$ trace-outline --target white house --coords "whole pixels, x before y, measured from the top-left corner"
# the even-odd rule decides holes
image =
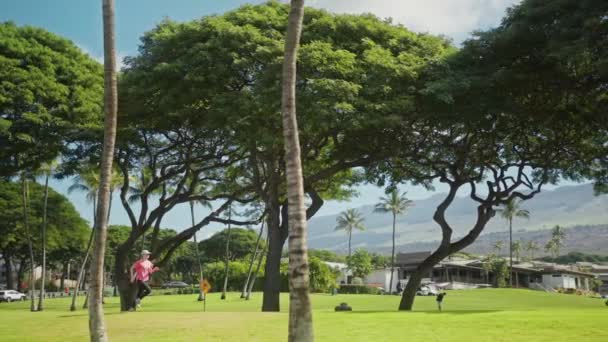
[[[348,269],[348,266],[344,263],[322,261],[332,269],[340,272],[340,274],[336,280],[338,284],[349,284],[352,278],[352,271]]]
[[[562,273],[554,273],[550,274],[542,274],[542,284],[548,286],[555,288],[573,289],[577,289],[576,282],[576,278],[574,275]]]
[[[386,268],[382,269],[377,269],[372,271],[364,280],[364,284],[369,285],[367,286],[382,287],[386,291],[389,287],[391,272],[391,268]],[[398,268],[395,268],[393,274],[393,282],[391,288],[391,292],[397,292],[397,285],[399,281],[399,272]]]

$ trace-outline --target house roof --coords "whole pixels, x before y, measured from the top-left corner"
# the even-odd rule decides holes
[[[422,252],[402,253],[398,253],[396,256],[396,264],[401,265],[415,265],[419,264],[432,254],[431,253],[430,251],[426,251]]]

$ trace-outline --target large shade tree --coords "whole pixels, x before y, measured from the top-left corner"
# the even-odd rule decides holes
[[[139,56],[128,61],[124,81],[129,84],[131,109],[123,108],[125,114],[142,113],[138,122],[167,126],[167,122],[200,132],[214,128],[221,132],[227,143],[243,159],[232,166],[238,180],[230,192],[242,191],[258,198],[265,203],[269,243],[266,261],[263,311],[279,311],[280,258],[288,233],[287,215],[289,207],[286,195],[284,145],[281,130],[280,103],[283,50],[289,7],[274,1],[263,5],[247,6],[224,14],[181,24],[165,21],[143,37]],[[326,199],[347,197],[352,193],[345,187],[360,180],[353,167],[365,165],[383,156],[379,152],[381,128],[394,120],[393,112],[397,108],[412,108],[413,95],[411,89],[418,75],[417,71],[430,59],[451,50],[444,40],[424,34],[417,34],[372,16],[333,15],[323,11],[307,8],[298,58],[298,71],[296,87],[298,120],[305,192],[308,198],[307,219],[314,215]]]
[[[72,42],[41,29],[27,26],[20,27],[10,22],[0,23],[0,77],[1,81],[0,86],[0,176],[13,176],[19,171],[27,170],[32,172],[38,169],[42,163],[52,161],[67,148],[65,142],[76,138],[80,135],[81,129],[98,125],[102,110],[101,96],[103,87],[101,66]]]
[[[496,212],[496,208],[514,199],[527,200],[539,192],[544,184],[558,181],[560,176],[579,177],[586,168],[584,161],[598,154],[601,150],[597,143],[606,133],[599,130],[601,109],[588,94],[579,93],[576,87],[562,87],[555,80],[554,73],[573,82],[584,82],[585,78],[569,68],[567,61],[554,58],[551,49],[555,47],[547,41],[558,36],[565,22],[571,29],[593,17],[593,6],[570,4],[580,11],[578,16],[570,16],[571,11],[557,10],[554,3],[545,7],[546,2],[526,1],[511,10],[498,28],[476,34],[474,38],[464,43],[463,49],[442,61],[428,65],[421,78],[424,84],[417,100],[418,113],[416,117],[401,116],[402,122],[396,126],[395,137],[388,133],[392,143],[402,146],[398,157],[386,162],[384,168],[394,181],[409,179],[431,187],[433,179],[448,185],[448,193],[435,212],[434,219],[441,229],[442,237],[438,247],[412,274],[404,292],[399,308],[403,310],[411,310],[420,280],[436,264],[449,255],[459,251],[473,243]],[[467,193],[473,202],[477,204],[477,217],[470,230],[455,238],[454,229],[445,215],[458,191]],[[529,13],[543,24],[530,20]]]

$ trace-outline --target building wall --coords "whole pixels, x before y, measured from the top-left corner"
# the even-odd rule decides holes
[[[575,289],[576,285],[575,276],[567,274],[554,273],[552,274],[543,274],[542,278],[542,282],[544,285],[549,286],[556,288],[571,288]]]
[[[366,277],[364,281],[365,284],[383,284],[382,286],[385,290],[388,289],[390,280],[390,273],[391,273],[390,269],[381,269],[379,270],[375,270]],[[391,292],[397,292],[397,286],[399,279],[398,273],[398,269],[396,268],[393,275],[393,283],[391,288]]]

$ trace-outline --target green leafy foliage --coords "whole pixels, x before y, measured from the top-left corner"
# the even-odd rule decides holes
[[[372,272],[372,258],[366,250],[362,249],[357,249],[352,255],[351,257],[347,259],[347,264],[350,270],[352,270],[353,276],[363,278]]]
[[[243,259],[254,251],[257,239],[257,234],[254,230],[232,227],[230,234],[230,244],[229,259],[232,260]],[[198,243],[203,260],[214,261],[224,260],[225,256],[225,252],[227,235],[227,228]],[[264,248],[265,243],[261,240],[260,244],[260,248]]]
[[[21,27],[9,22],[0,23],[0,84],[0,176],[12,176],[19,170],[35,170],[44,162],[49,162],[65,149],[64,142],[69,139],[73,139],[79,129],[96,127],[101,124],[103,84],[102,66],[80,50],[75,44],[42,29],[27,26]]]

